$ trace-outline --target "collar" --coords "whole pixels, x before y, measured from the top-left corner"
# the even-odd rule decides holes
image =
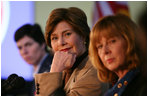
[[[75,62],[72,68],[70,69],[74,70],[82,61],[88,54],[88,51],[86,51],[79,57],[77,57]]]

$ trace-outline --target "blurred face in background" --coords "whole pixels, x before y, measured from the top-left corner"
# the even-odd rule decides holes
[[[98,51],[98,55],[100,58],[105,67],[109,70],[115,72],[121,69],[122,67],[123,65],[124,67],[125,60],[126,54],[125,56],[127,47],[126,41],[121,37],[119,36],[113,36],[115,37],[105,38],[107,37],[102,37],[99,43],[96,44],[97,49]]]
[[[50,38],[51,42],[51,46],[52,46],[54,52],[58,51],[62,51],[75,54],[77,55],[77,57],[81,55],[85,52],[86,49],[84,43],[84,39],[74,31],[70,24],[69,25],[66,21],[62,21],[58,23],[51,34]]]
[[[31,38],[27,36],[25,36],[18,41],[17,42],[17,46],[19,50],[19,52],[22,57],[28,64],[37,65],[38,65],[40,61],[44,54],[45,50],[44,47],[45,49],[45,45],[41,45],[35,41]]]

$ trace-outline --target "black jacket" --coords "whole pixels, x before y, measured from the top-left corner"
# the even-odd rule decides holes
[[[126,88],[122,95],[125,96],[147,96],[147,78],[143,77],[142,74],[139,73],[132,81]]]

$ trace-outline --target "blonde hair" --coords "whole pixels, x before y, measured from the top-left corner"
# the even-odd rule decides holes
[[[139,59],[136,53],[135,32],[136,34],[138,30],[138,28],[134,22],[128,17],[124,15],[118,14],[119,15],[112,16],[108,16],[104,17],[97,22],[93,28],[90,34],[90,39],[89,52],[90,58],[94,66],[98,71],[98,76],[101,81],[106,82],[112,82],[116,80],[117,76],[114,72],[111,71],[104,67],[104,66],[98,55],[98,52],[96,46],[96,42],[97,44],[100,40],[102,36],[109,38],[115,36],[120,36],[124,38],[127,44],[126,57],[125,61],[126,65],[124,69],[128,69],[130,70],[137,67],[139,63]]]

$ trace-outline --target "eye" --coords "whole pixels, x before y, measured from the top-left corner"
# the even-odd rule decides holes
[[[67,32],[63,35],[65,36],[69,36],[73,33],[70,32]]]
[[[104,46],[100,44],[98,46],[97,44],[97,49],[100,49]]]
[[[23,48],[20,46],[17,48],[20,50]]]
[[[109,43],[115,43],[116,41],[116,39],[113,39],[109,40]]]
[[[52,39],[50,40],[57,40],[59,38],[55,36],[54,36],[50,38]]]
[[[31,42],[27,43],[26,42],[25,46],[30,46],[34,43],[29,43]]]
[[[114,39],[110,41],[113,43],[115,43],[117,41]]]

